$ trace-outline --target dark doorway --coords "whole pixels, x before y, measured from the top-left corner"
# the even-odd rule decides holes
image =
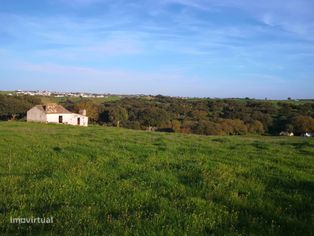
[[[61,116],[59,116],[59,123],[63,123],[63,117]]]
[[[77,118],[77,125],[80,125],[80,118]]]

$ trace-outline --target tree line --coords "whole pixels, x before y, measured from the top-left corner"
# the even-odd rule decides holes
[[[31,96],[15,96],[1,95],[0,93],[0,120],[10,120],[21,119],[25,119],[27,110],[31,108],[35,105],[41,104],[41,99],[37,97]]]
[[[126,98],[97,105],[90,100],[85,100],[75,103],[70,100],[63,102],[64,106],[73,111],[77,111],[82,108],[86,109],[89,116],[93,122],[106,125],[137,129],[199,134],[210,135],[227,135],[256,134],[277,134],[283,131],[293,132],[297,134],[314,131],[314,102],[306,102],[298,104],[290,102],[279,102],[245,99],[247,100],[227,99],[196,99],[192,100],[167,97],[158,95],[150,99],[136,98]]]
[[[279,102],[245,99],[184,99],[169,97],[159,95],[150,98],[128,97],[113,101],[109,101],[99,104],[95,103],[91,100],[82,98],[80,101],[74,101],[68,98],[59,103],[72,112],[77,112],[81,109],[86,109],[91,122],[96,124],[134,129],[198,134],[209,135],[231,135],[254,134],[266,134],[277,135],[282,131],[293,132],[298,135],[307,132],[314,132],[314,102],[293,103],[289,101],[283,102]],[[41,103],[40,98],[25,96],[10,96],[0,95],[0,119],[22,119],[26,116],[26,111],[33,106]]]

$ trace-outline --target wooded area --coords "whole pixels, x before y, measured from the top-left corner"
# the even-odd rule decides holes
[[[77,112],[81,109],[86,109],[91,122],[96,124],[146,130],[171,132],[190,133],[208,135],[231,135],[254,134],[268,134],[277,135],[282,131],[294,132],[297,136],[305,132],[314,132],[314,102],[293,103],[289,101],[274,102],[265,100],[238,99],[184,99],[169,97],[159,95],[150,98],[128,97],[115,101],[107,101],[99,104],[91,100],[82,98],[78,100],[65,99],[59,103],[72,112]],[[14,96],[0,95],[0,120],[21,119],[25,119],[26,112],[33,106],[43,103],[39,97],[25,96]]]

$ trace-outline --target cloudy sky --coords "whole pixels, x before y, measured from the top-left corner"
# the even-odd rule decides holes
[[[180,96],[219,97],[292,98],[314,98],[314,0],[266,0],[262,1],[240,0],[27,0],[1,0],[0,9],[0,90],[30,89],[35,90],[79,91],[131,94],[143,93]]]

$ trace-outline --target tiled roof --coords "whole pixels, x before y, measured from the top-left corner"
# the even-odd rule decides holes
[[[66,114],[73,113],[69,111],[62,106],[55,103],[47,103],[49,104],[41,105],[37,105],[36,107],[41,110],[45,112],[47,114]]]

